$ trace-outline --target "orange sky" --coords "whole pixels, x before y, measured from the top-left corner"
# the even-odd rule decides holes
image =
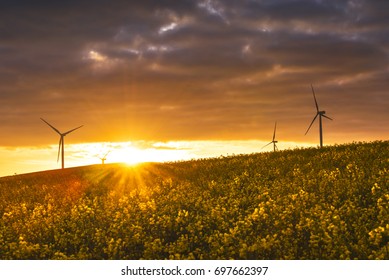
[[[389,1],[310,1],[306,0],[224,1],[211,0],[197,1],[144,1],[140,2],[118,1],[22,1],[3,1],[0,5],[0,110],[0,157],[6,162],[15,155],[8,152],[13,149],[36,149],[58,145],[59,138],[40,118],[44,118],[63,132],[81,125],[85,126],[65,138],[65,143],[74,144],[107,142],[148,141],[153,143],[161,141],[238,141],[255,139],[265,142],[271,140],[275,120],[279,141],[317,145],[319,140],[317,122],[306,136],[304,134],[316,112],[310,85],[314,86],[319,105],[333,121],[324,119],[324,144],[345,143],[355,141],[388,140],[389,122],[388,74]]]

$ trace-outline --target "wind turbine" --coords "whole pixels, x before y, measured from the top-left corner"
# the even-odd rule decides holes
[[[277,148],[278,151],[277,145],[276,147],[276,143],[277,143],[279,142],[275,140],[276,131],[276,127],[277,123],[276,121],[275,124],[273,136],[272,141],[267,144],[266,145],[262,147],[262,149],[269,145],[273,143],[273,151],[275,152]]]
[[[322,117],[324,117],[330,120],[332,120],[332,119],[324,114],[327,112],[323,111],[320,111],[319,108],[315,95],[315,93],[312,84],[311,85],[312,91],[316,107],[317,111],[317,112],[310,125],[307,130],[305,134],[306,135],[314,122],[319,115],[319,124],[320,142],[320,148],[324,147],[323,146],[323,136],[322,121]]]
[[[45,122],[48,125],[56,132],[60,135],[59,148],[58,150],[57,163],[59,159],[60,152],[63,152],[61,153],[62,165],[62,169],[64,169],[64,137],[68,134],[72,132],[77,129],[81,128],[83,125],[80,126],[70,130],[64,133],[62,133],[57,129],[45,120],[42,117],[41,120]]]
[[[111,152],[109,150],[103,157],[100,157],[98,158],[102,160],[102,165],[104,165],[107,155]]]

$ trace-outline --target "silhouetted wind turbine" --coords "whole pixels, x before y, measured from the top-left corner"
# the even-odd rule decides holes
[[[330,120],[332,120],[332,119],[324,114],[327,112],[323,111],[320,111],[319,108],[315,95],[315,94],[312,84],[311,86],[313,95],[317,111],[317,112],[310,125],[307,130],[305,134],[306,135],[314,122],[316,119],[318,115],[319,117],[319,123],[320,141],[320,148],[324,147],[323,146],[323,138],[322,121],[322,117],[324,117]]]
[[[109,150],[103,157],[100,157],[98,158],[102,160],[102,165],[104,165],[107,155],[111,152]]]
[[[277,143],[279,142],[275,140],[276,131],[276,127],[277,123],[276,121],[275,124],[273,136],[272,141],[267,144],[266,145],[262,147],[262,149],[269,145],[273,143],[273,151],[275,152],[277,148],[278,151],[277,145],[276,147],[276,143]]]
[[[45,122],[48,125],[56,132],[60,135],[59,147],[58,152],[57,161],[58,163],[60,152],[62,151],[61,155],[62,163],[62,169],[64,169],[64,137],[68,134],[72,132],[77,129],[81,128],[83,125],[80,126],[68,131],[64,133],[62,133],[57,129],[42,118],[40,119]]]

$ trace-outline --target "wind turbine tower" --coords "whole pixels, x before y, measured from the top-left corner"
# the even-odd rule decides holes
[[[315,94],[312,84],[311,86],[317,112],[310,125],[307,130],[305,134],[306,135],[310,129],[312,125],[318,116],[319,116],[319,125],[320,143],[320,148],[324,147],[323,146],[323,136],[322,121],[322,117],[326,118],[330,120],[334,120],[324,114],[327,112],[323,111],[320,111],[315,95]]]
[[[277,121],[276,123],[275,121],[275,125],[273,135],[272,141],[267,144],[266,145],[262,147],[262,149],[269,145],[273,143],[273,151],[275,152],[277,148],[278,151],[277,145],[276,147],[276,143],[277,143],[279,142],[275,140],[276,130]]]
[[[111,152],[109,151],[102,157],[100,157],[98,158],[102,160],[102,165],[106,164],[105,163],[105,162],[107,155]]]
[[[59,147],[58,152],[57,161],[58,163],[60,153],[61,153],[62,169],[64,169],[64,137],[68,134],[72,132],[77,129],[81,128],[83,125],[80,126],[63,133],[62,133],[57,129],[45,120],[42,118],[40,119],[44,122],[49,126],[57,133],[60,135]]]

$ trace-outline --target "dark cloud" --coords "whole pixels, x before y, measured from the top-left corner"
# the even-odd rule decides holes
[[[303,136],[314,110],[310,88],[311,82],[317,87],[318,98],[335,119],[325,136],[336,142],[343,127],[348,134],[341,138],[351,142],[356,133],[384,139],[389,136],[383,128],[388,126],[387,99],[388,77],[388,1],[347,0],[342,1],[274,0],[221,1],[215,0],[191,1],[101,1],[2,1],[0,6],[0,127],[2,134],[0,145],[17,145],[36,144],[49,141],[36,131],[47,132],[38,117],[46,117],[65,129],[81,123],[86,126],[74,137],[75,141],[109,141],[138,139],[153,140],[198,139],[239,139],[262,138],[261,132],[278,118],[288,140],[315,141],[316,135]],[[361,123],[353,129],[350,123]]]

